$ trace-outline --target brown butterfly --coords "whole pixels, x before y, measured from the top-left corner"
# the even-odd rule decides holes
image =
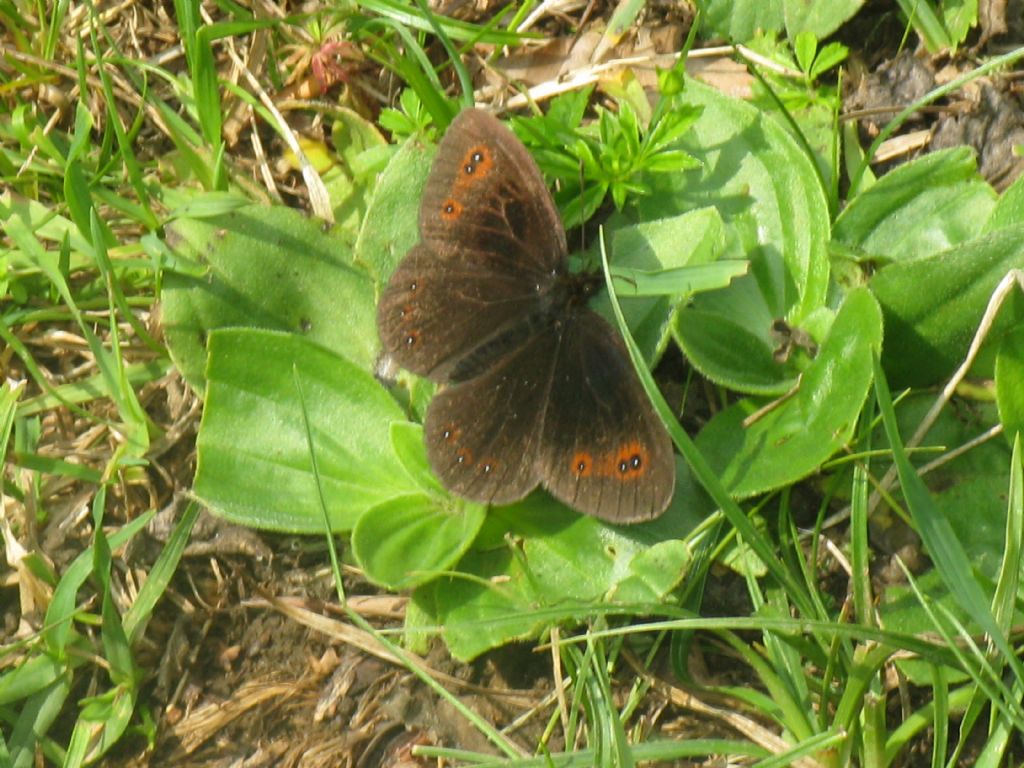
[[[384,350],[402,367],[444,385],[429,405],[425,421],[425,439],[429,464],[446,487],[459,496],[482,503],[506,504],[523,498],[539,484],[575,510],[615,523],[639,522],[659,516],[671,501],[675,482],[675,460],[669,435],[649,404],[618,333],[585,303],[596,281],[569,273],[565,232],[551,196],[532,157],[507,127],[486,112],[471,108],[456,117],[444,138],[426,183],[419,214],[420,242],[412,248],[392,275],[379,303],[377,323]]]

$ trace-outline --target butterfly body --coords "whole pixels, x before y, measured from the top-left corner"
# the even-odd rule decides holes
[[[562,501],[583,512],[614,522],[634,522],[658,516],[670,501],[675,482],[674,458],[668,434],[650,407],[619,336],[603,318],[585,306],[594,281],[569,273],[565,234],[554,203],[532,158],[514,135],[495,118],[478,110],[467,110],[454,120],[441,144],[424,191],[419,218],[421,242],[412,248],[392,275],[378,305],[378,327],[384,349],[400,366],[444,385],[430,404],[425,421],[425,439],[430,466],[452,492],[475,501],[497,504],[515,502],[541,484]]]

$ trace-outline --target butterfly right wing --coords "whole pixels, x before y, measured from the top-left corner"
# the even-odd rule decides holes
[[[615,328],[590,309],[576,309],[563,323],[537,461],[544,485],[555,497],[579,511],[613,523],[633,523],[657,518],[670,503],[675,487],[675,461],[672,440],[651,405]]]

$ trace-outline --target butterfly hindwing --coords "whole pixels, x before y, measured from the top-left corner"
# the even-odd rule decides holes
[[[541,480],[553,495],[575,509],[613,523],[633,523],[660,516],[672,498],[675,482],[675,463],[671,440],[648,400],[618,335],[602,317],[588,309],[575,309],[564,326],[546,412],[539,459]]]
[[[428,458],[432,468],[446,487],[461,496],[483,503],[509,503],[521,499],[539,484],[540,468],[536,460],[541,451],[542,423],[547,387],[552,375],[558,338],[549,326],[538,331],[499,359],[483,373],[463,383],[445,387],[431,401],[425,421],[425,436]]]

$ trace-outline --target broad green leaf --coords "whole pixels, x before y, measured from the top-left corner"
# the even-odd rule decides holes
[[[379,285],[383,285],[394,269],[419,239],[418,224],[420,200],[425,182],[436,152],[436,148],[427,148],[420,139],[413,137],[396,152],[376,183],[355,248],[355,261],[368,269]]]
[[[570,510],[544,495],[536,495],[523,504],[494,510],[492,523],[520,540],[525,561],[537,585],[536,590],[545,605],[555,605],[568,599],[584,601],[612,599],[621,581],[635,575],[629,570],[634,559],[661,541],[685,537],[701,518],[686,499],[687,492],[683,488],[663,517],[649,523],[627,526],[612,526]],[[669,583],[661,592],[648,592],[641,598],[649,603],[659,601],[684,575],[686,551],[676,553],[682,559],[669,566],[665,576]],[[634,583],[630,589],[634,598],[639,584]]]
[[[638,295],[658,284],[672,283],[671,292],[663,288],[662,295],[623,302],[623,309],[631,330],[647,361],[652,364],[659,358],[669,338],[671,311],[675,304],[688,298],[692,291],[685,291],[677,279],[687,269],[692,273],[693,268],[711,264],[721,254],[724,243],[721,217],[715,208],[708,207],[661,219],[626,226],[621,218],[613,219],[611,239],[615,269],[612,274],[623,275],[617,282],[622,287],[620,298]],[[607,293],[602,293],[591,303],[594,309],[611,319]],[[632,282],[628,270],[642,270],[647,274]],[[718,275],[737,273],[726,265],[713,264],[721,270]],[[745,270],[745,265],[733,265]],[[728,279],[718,285],[728,285]]]
[[[883,310],[886,334],[882,361],[893,386],[931,386],[947,378],[963,360],[993,291],[1007,272],[1015,268],[1024,268],[1024,224],[1000,229],[932,256],[900,261],[880,269],[870,281],[870,286]],[[1020,318],[1020,297],[1015,294],[1004,307],[989,338],[997,338],[1015,318]]]
[[[712,263],[720,254],[724,245],[723,222],[718,209],[709,206],[679,214],[668,218],[646,221],[633,225],[624,225],[612,217],[611,257],[615,266],[649,270],[664,270]],[[624,286],[618,295],[629,296],[628,286]]]
[[[629,574],[615,585],[607,597],[612,601],[627,603],[655,602],[662,599],[685,578],[692,554],[686,542],[678,539],[667,539],[655,543],[639,552],[633,557],[628,566]]]
[[[414,602],[433,624],[443,626],[445,643],[453,656],[461,661],[468,661],[489,650],[516,640],[524,640],[537,637],[543,628],[571,611],[565,610],[559,616],[537,615],[537,603],[532,581],[523,568],[522,560],[514,556],[511,548],[507,546],[491,551],[470,550],[459,562],[458,573],[433,581],[413,593]]]
[[[455,503],[441,495],[430,496],[420,493],[391,499],[370,509],[358,519],[352,534],[353,555],[370,581],[394,589],[408,589],[430,581],[452,567],[468,549],[484,521],[486,506],[461,502]]]
[[[715,206],[725,225],[724,258],[749,259],[749,273],[722,290],[699,294],[692,300],[692,310],[705,313],[710,323],[719,320],[743,335],[743,346],[760,341],[759,361],[768,358],[778,343],[770,335],[773,321],[783,318],[796,327],[825,304],[829,271],[826,245],[829,239],[829,220],[826,199],[810,159],[779,124],[750,106],[690,80],[682,98],[704,111],[679,145],[700,159],[702,168],[673,176],[654,178],[655,194],[637,201],[631,214],[640,221],[669,217],[688,209]],[[675,329],[677,341],[697,370],[719,382],[737,386],[751,380],[752,391],[786,391],[800,370],[795,364],[779,366],[750,375],[742,362],[730,354],[731,342],[709,344],[702,323],[687,324],[688,309],[682,311]]]
[[[206,404],[197,443],[198,461],[194,490],[217,513],[237,523],[253,527],[298,533],[323,532],[323,521],[317,484],[311,466],[309,440],[315,450],[324,501],[333,532],[350,530],[365,511],[394,497],[419,490],[396,457],[389,438],[391,422],[404,421],[404,414],[370,374],[357,365],[297,335],[250,329],[223,329],[211,333]],[[307,437],[302,409],[303,399],[313,433]],[[296,374],[302,386],[302,400],[296,388]]]
[[[531,638],[560,622],[579,622],[589,615],[587,607],[596,601],[648,605],[663,601],[686,575],[692,553],[685,539],[712,510],[708,497],[697,490],[680,460],[675,498],[663,516],[645,525],[613,526],[573,512],[541,491],[514,505],[492,508],[471,550],[459,562],[458,571],[466,576],[440,579],[417,590],[413,599],[437,624],[444,624],[446,642],[455,657],[468,660],[487,650],[515,640]]]
[[[426,491],[441,494],[445,492],[440,482],[432,472],[426,457],[424,446],[423,429],[421,424],[401,421],[391,423],[391,441],[396,455],[406,472],[420,488]]]
[[[780,371],[795,373],[792,368],[779,363],[774,357],[774,350],[761,335],[752,332],[742,324],[716,312],[688,309],[677,314],[674,319],[673,330],[676,338],[692,360],[700,360],[700,364],[695,363],[704,376],[735,391],[762,394],[779,394],[787,382],[780,382]]]
[[[204,276],[167,273],[162,296],[162,322],[171,357],[193,388],[203,390],[207,335],[217,328],[240,327],[286,331],[307,338],[369,370],[379,345],[376,335],[373,286],[366,274],[350,266],[351,254],[343,239],[324,231],[322,223],[284,207],[252,206],[221,216],[199,220],[181,219],[170,225],[168,240],[178,253],[207,266]]]
[[[875,185],[852,200],[835,222],[832,235],[836,241],[867,254],[898,261],[934,254],[971,239],[980,233],[995,204],[996,194],[978,175],[973,151],[965,146],[929,154],[899,167],[879,179]]]
[[[743,421],[765,404],[764,400],[743,400],[717,414],[696,438],[697,446],[734,496],[744,497],[785,486],[815,471],[851,438],[872,380],[871,357],[879,351],[882,339],[881,313],[869,291],[859,289],[847,295],[813,363],[803,373],[797,392],[746,427]]]

